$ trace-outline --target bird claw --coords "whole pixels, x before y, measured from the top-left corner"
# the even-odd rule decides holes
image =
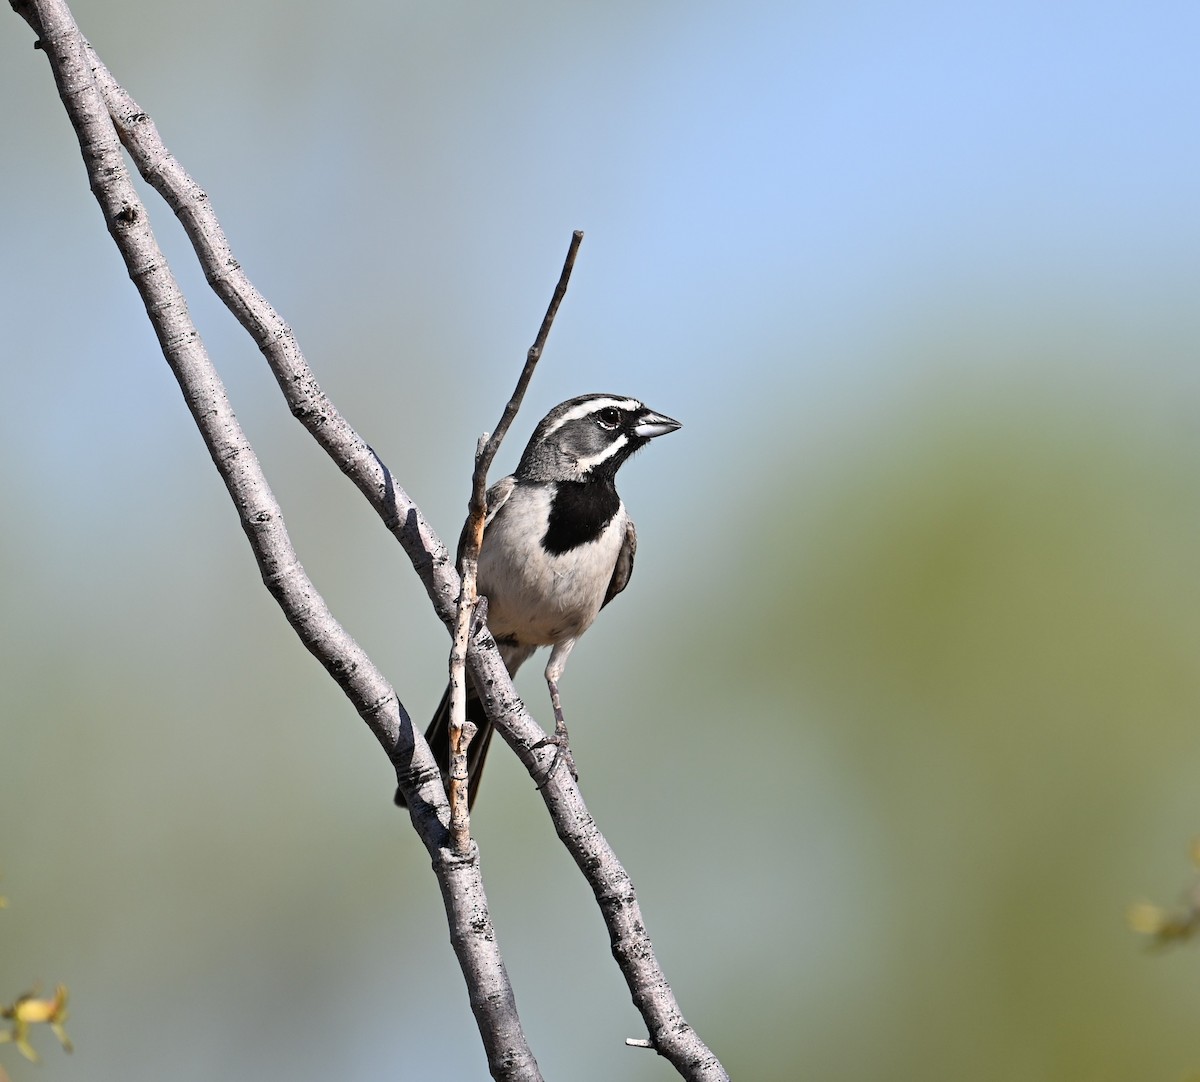
[[[471,637],[475,636],[482,630],[486,623],[488,610],[488,600],[486,595],[480,595],[477,600],[473,614],[471,623],[470,632]]]
[[[561,718],[557,720],[554,734],[538,741],[531,746],[531,750],[536,750],[544,747],[553,746],[555,751],[549,764],[537,789],[541,790],[549,781],[560,764],[565,764],[570,773],[573,780],[578,781],[578,772],[575,766],[569,745],[567,729]]]
[[[562,710],[560,697],[555,676],[547,675],[547,682],[550,693],[555,723],[554,734],[543,739],[531,746],[534,750],[553,745],[556,750],[540,784],[536,788],[543,789],[561,762],[565,762],[574,781],[579,779],[569,747],[568,734]]]

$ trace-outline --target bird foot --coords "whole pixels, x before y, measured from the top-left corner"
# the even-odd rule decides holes
[[[480,595],[477,600],[473,614],[469,633],[471,637],[475,637],[482,629],[486,625],[488,610],[488,598],[484,595]]]
[[[578,772],[575,766],[569,745],[567,728],[560,715],[556,720],[555,733],[531,745],[534,750],[544,747],[552,746],[556,749],[550,763],[546,770],[541,783],[537,786],[539,790],[545,786],[561,764],[565,765],[570,772],[573,780],[578,780]]]

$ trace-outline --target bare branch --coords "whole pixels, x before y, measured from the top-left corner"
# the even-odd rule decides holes
[[[293,412],[368,499],[403,546],[444,623],[453,626],[461,582],[443,544],[387,468],[323,394],[288,326],[252,285],[233,257],[207,197],[163,145],[153,124],[92,54],[100,87],[125,144],[142,173],[180,217],[214,288],[259,344]],[[569,772],[559,770],[541,791],[558,834],[585,875],[600,904],[616,958],[657,1050],[687,1079],[725,1079],[718,1060],[684,1020],[653,952],[628,876],[591,817]],[[547,735],[524,708],[491,637],[477,632],[468,641],[467,661],[477,688],[487,688],[484,705],[502,737],[517,753],[536,783],[541,783],[554,753],[544,745]],[[413,770],[423,798],[432,805],[441,789],[440,771]],[[562,276],[532,353],[535,366],[566,285]],[[589,830],[575,830],[576,809]]]
[[[235,505],[267,587],[300,638],[343,689],[397,767],[398,780],[405,785],[414,772],[409,761],[419,761],[422,774],[438,776],[425,741],[414,737],[410,718],[383,675],[334,617],[302,568],[288,536],[280,510],[259,463],[232,410],[223,385],[192,321],[184,298],[150,228],[147,214],[126,171],[115,131],[94,82],[85,44],[63,0],[33,0],[17,8],[39,36],[39,44],[48,56],[63,103],[77,135],[93,191],[201,435]],[[444,898],[453,944],[469,986],[471,1002],[495,1079],[540,1082],[540,1072],[521,1031],[514,998],[490,922],[475,847],[462,857],[447,851],[446,808],[440,785],[410,792],[413,822],[431,854]]]
[[[234,500],[268,586],[305,643],[346,691],[391,757],[417,827],[433,856],[459,956],[495,1078],[538,1078],[537,1067],[521,1035],[510,988],[490,929],[475,848],[459,859],[447,848],[447,813],[438,770],[387,682],[329,613],[292,552],[272,497],[188,316],[185,303],[145,223],[145,212],[127,178],[109,123],[100,117],[95,96],[98,87],[119,135],[141,172],[181,219],[213,287],[261,348],[292,411],[372,504],[405,549],[442,621],[452,626],[461,584],[444,545],[383,463],[323,394],[287,325],[243,274],[203,192],[167,151],[153,125],[80,37],[62,0],[10,0],[45,44],[108,224],[151,315],[163,349]],[[555,828],[592,887],[609,931],[612,950],[646,1024],[652,1046],[687,1079],[726,1080],[725,1070],[684,1019],[653,952],[629,878],[593,821],[569,772],[559,770],[540,788]],[[466,661],[489,715],[537,781],[542,781],[552,752],[543,748],[546,735],[523,708],[490,633],[482,626],[469,638]],[[545,322],[525,365],[531,376],[564,289],[577,238]],[[498,444],[529,382],[525,373],[493,439]],[[457,921],[465,903],[485,918],[472,929]]]
[[[485,626],[479,628],[467,654],[476,688],[482,690],[485,709],[507,743],[517,752],[540,790],[558,834],[592,888],[609,932],[611,949],[651,1036],[647,1039],[628,1039],[628,1045],[655,1049],[674,1065],[682,1077],[697,1082],[718,1082],[729,1078],[719,1061],[683,1017],[649,938],[630,877],[589,813],[571,771],[549,771],[554,751],[538,752],[547,745],[546,733],[534,722],[515,693],[507,670]],[[565,294],[583,234],[575,231],[554,293],[534,345],[530,348],[515,390],[494,433],[477,452],[470,513],[464,533],[464,550],[472,551],[470,562],[460,559],[460,572],[474,576],[484,530],[486,475],[500,443],[517,412],[539,360],[558,309]]]
[[[450,662],[450,781],[451,836],[456,847],[465,846],[469,837],[469,799],[466,751],[473,732],[464,736],[466,705],[466,684],[463,671],[471,624],[478,604],[477,573],[487,514],[487,474],[498,450],[519,409],[542,353],[555,317],[566,291],[583,235],[582,231],[576,230],[573,234],[560,276],[535,341],[527,353],[525,365],[497,426],[491,436],[481,436],[477,445],[468,514],[459,549],[458,570],[461,581]]]
[[[143,178],[158,192],[182,223],[211,286],[261,350],[293,414],[372,505],[404,549],[427,590],[439,619],[451,627],[458,593],[458,582],[445,545],[381,459],[339,412],[320,387],[290,327],[248,278],[235,257],[206,193],[184,169],[163,142],[152,119],[117,82],[93,49],[85,43],[95,80],[119,136]]]
[[[651,1047],[673,1065],[680,1076],[690,1082],[728,1082],[728,1076],[721,1063],[683,1016],[661,965],[657,960],[631,879],[588,810],[571,771],[558,770],[545,777],[555,749],[544,747],[546,734],[529,715],[514,689],[489,631],[484,627],[477,629],[467,656],[471,677],[497,730],[525,765],[538,787],[557,834],[590,885],[609,933],[611,950],[646,1026]]]
[[[557,284],[534,342],[527,353],[526,361],[513,393],[503,412],[497,427],[476,459],[472,507],[474,513],[476,503],[482,506],[487,474],[503,439],[516,416],[540,358],[558,310],[565,295],[584,233],[579,230],[574,230]]]
[[[460,546],[458,565],[460,585],[449,665],[450,696],[449,747],[449,796],[452,845],[458,853],[470,843],[470,801],[467,750],[476,728],[465,720],[467,694],[465,672],[465,662],[471,626],[479,603],[477,588],[477,569],[486,512],[486,494],[481,492],[478,463],[485,449],[486,436],[481,436],[477,442],[476,461],[468,519]]]

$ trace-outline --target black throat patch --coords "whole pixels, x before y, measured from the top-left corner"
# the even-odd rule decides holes
[[[597,539],[615,516],[620,506],[620,499],[611,481],[559,481],[551,503],[548,528],[541,542],[545,550],[554,555],[560,555]]]

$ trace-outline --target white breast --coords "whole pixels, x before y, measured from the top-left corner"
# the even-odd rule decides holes
[[[497,638],[511,637],[526,645],[548,645],[579,636],[593,622],[602,603],[625,537],[627,516],[623,503],[598,539],[558,556],[546,553],[540,546],[550,508],[549,490],[541,484],[517,487],[487,527],[479,562],[479,592],[488,596],[488,625]]]

